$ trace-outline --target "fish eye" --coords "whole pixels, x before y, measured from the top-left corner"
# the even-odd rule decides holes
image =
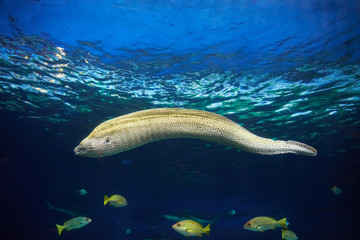
[[[105,141],[107,142],[105,143],[109,143],[110,142],[110,138],[108,136]]]
[[[176,225],[179,227],[182,225],[179,223]]]

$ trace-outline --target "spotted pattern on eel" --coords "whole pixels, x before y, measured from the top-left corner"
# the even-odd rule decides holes
[[[195,138],[222,144],[237,149],[257,154],[270,155],[290,153],[302,155],[313,156],[317,155],[316,149],[306,144],[295,141],[272,140],[255,135],[231,120],[218,114],[200,110],[176,108],[159,108],[154,109],[139,111],[108,120],[102,123],[98,126],[74,149],[75,155],[98,158],[112,155],[139,147],[149,143],[166,139],[181,138]]]

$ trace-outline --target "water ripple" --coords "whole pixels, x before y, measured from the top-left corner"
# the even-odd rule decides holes
[[[199,70],[192,67],[192,61],[201,61],[202,57],[186,55],[179,62],[172,56],[163,55],[159,61],[152,60],[147,61],[132,59],[123,60],[107,63],[83,49],[60,47],[42,38],[21,36],[15,39],[1,37],[0,64],[0,94],[1,98],[0,109],[17,113],[21,118],[39,116],[42,121],[61,122],[70,121],[69,115],[75,115],[83,121],[93,121],[100,122],[109,117],[119,115],[130,111],[158,107],[184,107],[208,110],[231,117],[235,121],[242,123],[257,131],[264,131],[285,125],[290,129],[297,125],[310,125],[308,133],[300,137],[321,138],[318,133],[328,128],[328,124],[322,125],[325,120],[330,118],[347,123],[359,115],[360,91],[360,66],[356,64],[349,65],[307,63],[289,71],[274,73],[253,69],[242,70],[236,69],[225,70],[219,69]],[[293,39],[289,37],[275,43],[280,46]],[[283,136],[287,137],[288,133],[283,132]],[[273,127],[266,129],[266,124]],[[20,44],[26,42],[26,47]]]

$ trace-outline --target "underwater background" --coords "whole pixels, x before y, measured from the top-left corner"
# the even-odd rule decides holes
[[[281,228],[256,233],[242,228],[249,219],[260,216],[288,219],[289,227],[301,239],[359,239],[360,204],[360,2],[355,0],[237,0],[184,1],[146,0],[50,0],[0,0],[0,181],[1,187],[0,210],[0,239],[189,239],[170,228],[175,223],[162,215],[187,215],[210,220],[220,216],[211,226],[210,234],[202,239],[281,239]],[[194,139],[175,139],[156,142],[119,154],[98,159],[75,156],[73,150],[97,125],[109,119],[136,111],[162,107],[192,108],[217,113],[227,117],[261,137],[305,142],[318,150],[316,158],[290,154],[266,156],[230,149],[222,145]],[[59,236],[55,224],[62,224],[71,218],[69,211],[91,218],[92,222],[82,228],[64,232]],[[104,195],[121,194],[129,202],[126,207],[114,208],[103,204]],[[343,193],[336,195],[329,189],[335,186],[341,188]],[[85,189],[88,194],[80,195],[79,189]],[[49,202],[57,209],[49,209]]]

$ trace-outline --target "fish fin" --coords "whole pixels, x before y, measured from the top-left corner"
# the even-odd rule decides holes
[[[51,210],[55,207],[52,205],[51,204],[46,198],[45,200],[47,204],[49,209]]]
[[[59,236],[65,227],[61,225],[56,224],[57,229],[59,234]]]
[[[284,232],[284,229],[282,229],[282,239],[284,239],[284,234],[285,236]]]
[[[278,223],[281,227],[286,228],[288,228],[286,227],[290,224],[288,223],[286,218],[284,218],[280,220],[279,219]]]
[[[219,215],[212,220],[211,219],[210,224],[212,224],[216,221],[221,217],[224,215],[222,214]]]
[[[104,196],[104,205],[106,205],[109,200],[109,199],[105,194]]]
[[[209,224],[204,228],[205,234],[209,235],[210,231],[210,224]]]
[[[201,237],[202,237],[202,234],[200,234],[196,236]]]

